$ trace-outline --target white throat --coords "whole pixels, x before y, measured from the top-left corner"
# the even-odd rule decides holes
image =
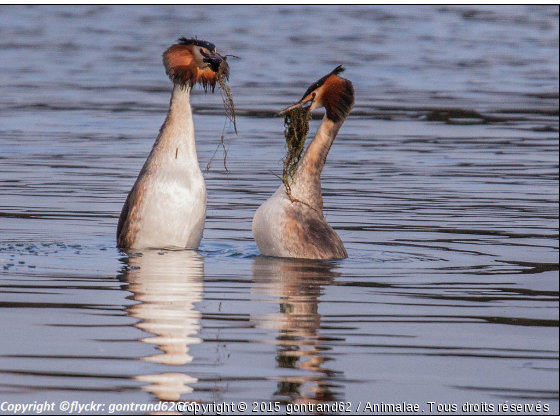
[[[190,164],[195,165],[198,169],[198,162],[196,149],[194,127],[191,107],[190,102],[190,88],[182,88],[175,84],[172,95],[170,107],[167,117],[152,151],[157,153],[159,158],[166,158],[179,164]]]

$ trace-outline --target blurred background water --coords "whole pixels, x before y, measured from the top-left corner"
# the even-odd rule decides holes
[[[127,6],[1,6],[0,11],[0,391],[3,401],[26,403],[72,401],[110,403],[171,401],[236,402],[281,402],[281,413],[289,403],[348,401],[354,413],[360,403],[414,403],[428,414],[431,402],[438,404],[487,404],[522,403],[548,405],[549,413],[558,414],[559,345],[558,268],[559,15],[557,6],[463,7]],[[160,56],[179,36],[198,37],[215,43],[222,54],[232,54],[230,85],[236,105],[238,136],[226,121],[219,92],[208,94],[196,88],[192,97],[200,166],[207,169],[208,209],[204,238],[199,251],[152,251],[128,255],[116,249],[115,232],[119,212],[165,118],[171,90]],[[295,261],[261,257],[250,232],[253,213],[278,187],[284,150],[283,120],[274,113],[300,98],[307,86],[342,63],[356,90],[356,104],[332,148],[322,177],[326,217],[345,243],[350,257],[342,261]],[[220,138],[224,132],[228,152],[225,170]],[[312,123],[311,134],[319,124],[320,111]]]

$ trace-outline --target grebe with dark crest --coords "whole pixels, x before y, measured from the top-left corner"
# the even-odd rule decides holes
[[[324,107],[326,112],[314,138],[297,165],[290,186],[288,195],[285,185],[281,185],[272,197],[259,207],[253,219],[252,229],[255,240],[262,254],[268,256],[313,259],[340,259],[347,258],[348,254],[340,238],[324,218],[320,176],[333,141],[349,113],[354,103],[354,91],[352,82],[339,76],[345,70],[341,65],[311,85],[298,103],[285,109],[280,113],[286,113],[298,108],[308,107],[309,112],[315,109]]]
[[[163,53],[163,62],[167,74],[174,85],[168,113],[150,153],[124,204],[117,227],[117,245],[121,248],[132,249],[155,248],[198,248],[202,238],[205,220],[207,197],[205,183],[198,163],[192,112],[190,102],[190,94],[194,84],[200,84],[204,89],[214,91],[216,83],[228,78],[229,68],[225,56],[218,54],[214,44],[198,39],[187,39],[183,37]]]

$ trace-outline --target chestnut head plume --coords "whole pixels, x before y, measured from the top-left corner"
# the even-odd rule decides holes
[[[347,117],[354,104],[354,91],[353,84],[348,80],[339,76],[345,69],[340,65],[333,70],[333,71],[311,84],[299,102],[281,111],[281,115],[295,108],[305,108],[311,111],[318,108],[325,107],[327,118],[335,122],[339,122]]]
[[[227,64],[226,57],[219,54],[215,45],[209,42],[195,38],[189,39],[181,37],[178,42],[165,51],[163,55],[163,62],[167,74],[173,83],[183,87],[187,87],[191,88],[197,83],[201,84],[206,91],[210,88],[213,92],[219,77],[227,80],[229,76],[229,65]]]

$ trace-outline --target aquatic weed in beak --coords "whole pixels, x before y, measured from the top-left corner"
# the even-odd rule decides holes
[[[226,117],[233,123],[235,133],[237,134],[236,121],[235,111],[233,99],[230,89],[226,82],[226,79],[222,73],[218,73],[217,78],[224,106],[224,109],[226,113]]]
[[[235,109],[231,91],[226,81],[229,73],[229,67],[227,64],[225,56],[216,77],[216,78],[220,88],[220,92],[222,99],[227,119],[233,124],[235,133],[237,134]],[[221,144],[224,151],[224,167],[227,173],[229,172],[227,166],[226,159],[227,161],[227,150],[225,144],[225,124],[224,126],[224,130],[221,135],[220,142],[213,155],[207,165],[205,172],[208,173],[210,169],[210,166]]]
[[[284,119],[285,131],[284,131],[287,147],[287,153],[285,159],[283,160],[284,166],[282,179],[285,186],[287,194],[293,202],[295,200],[291,195],[291,183],[298,163],[301,157],[309,129],[309,123],[311,116],[309,111],[300,107],[286,111]]]

